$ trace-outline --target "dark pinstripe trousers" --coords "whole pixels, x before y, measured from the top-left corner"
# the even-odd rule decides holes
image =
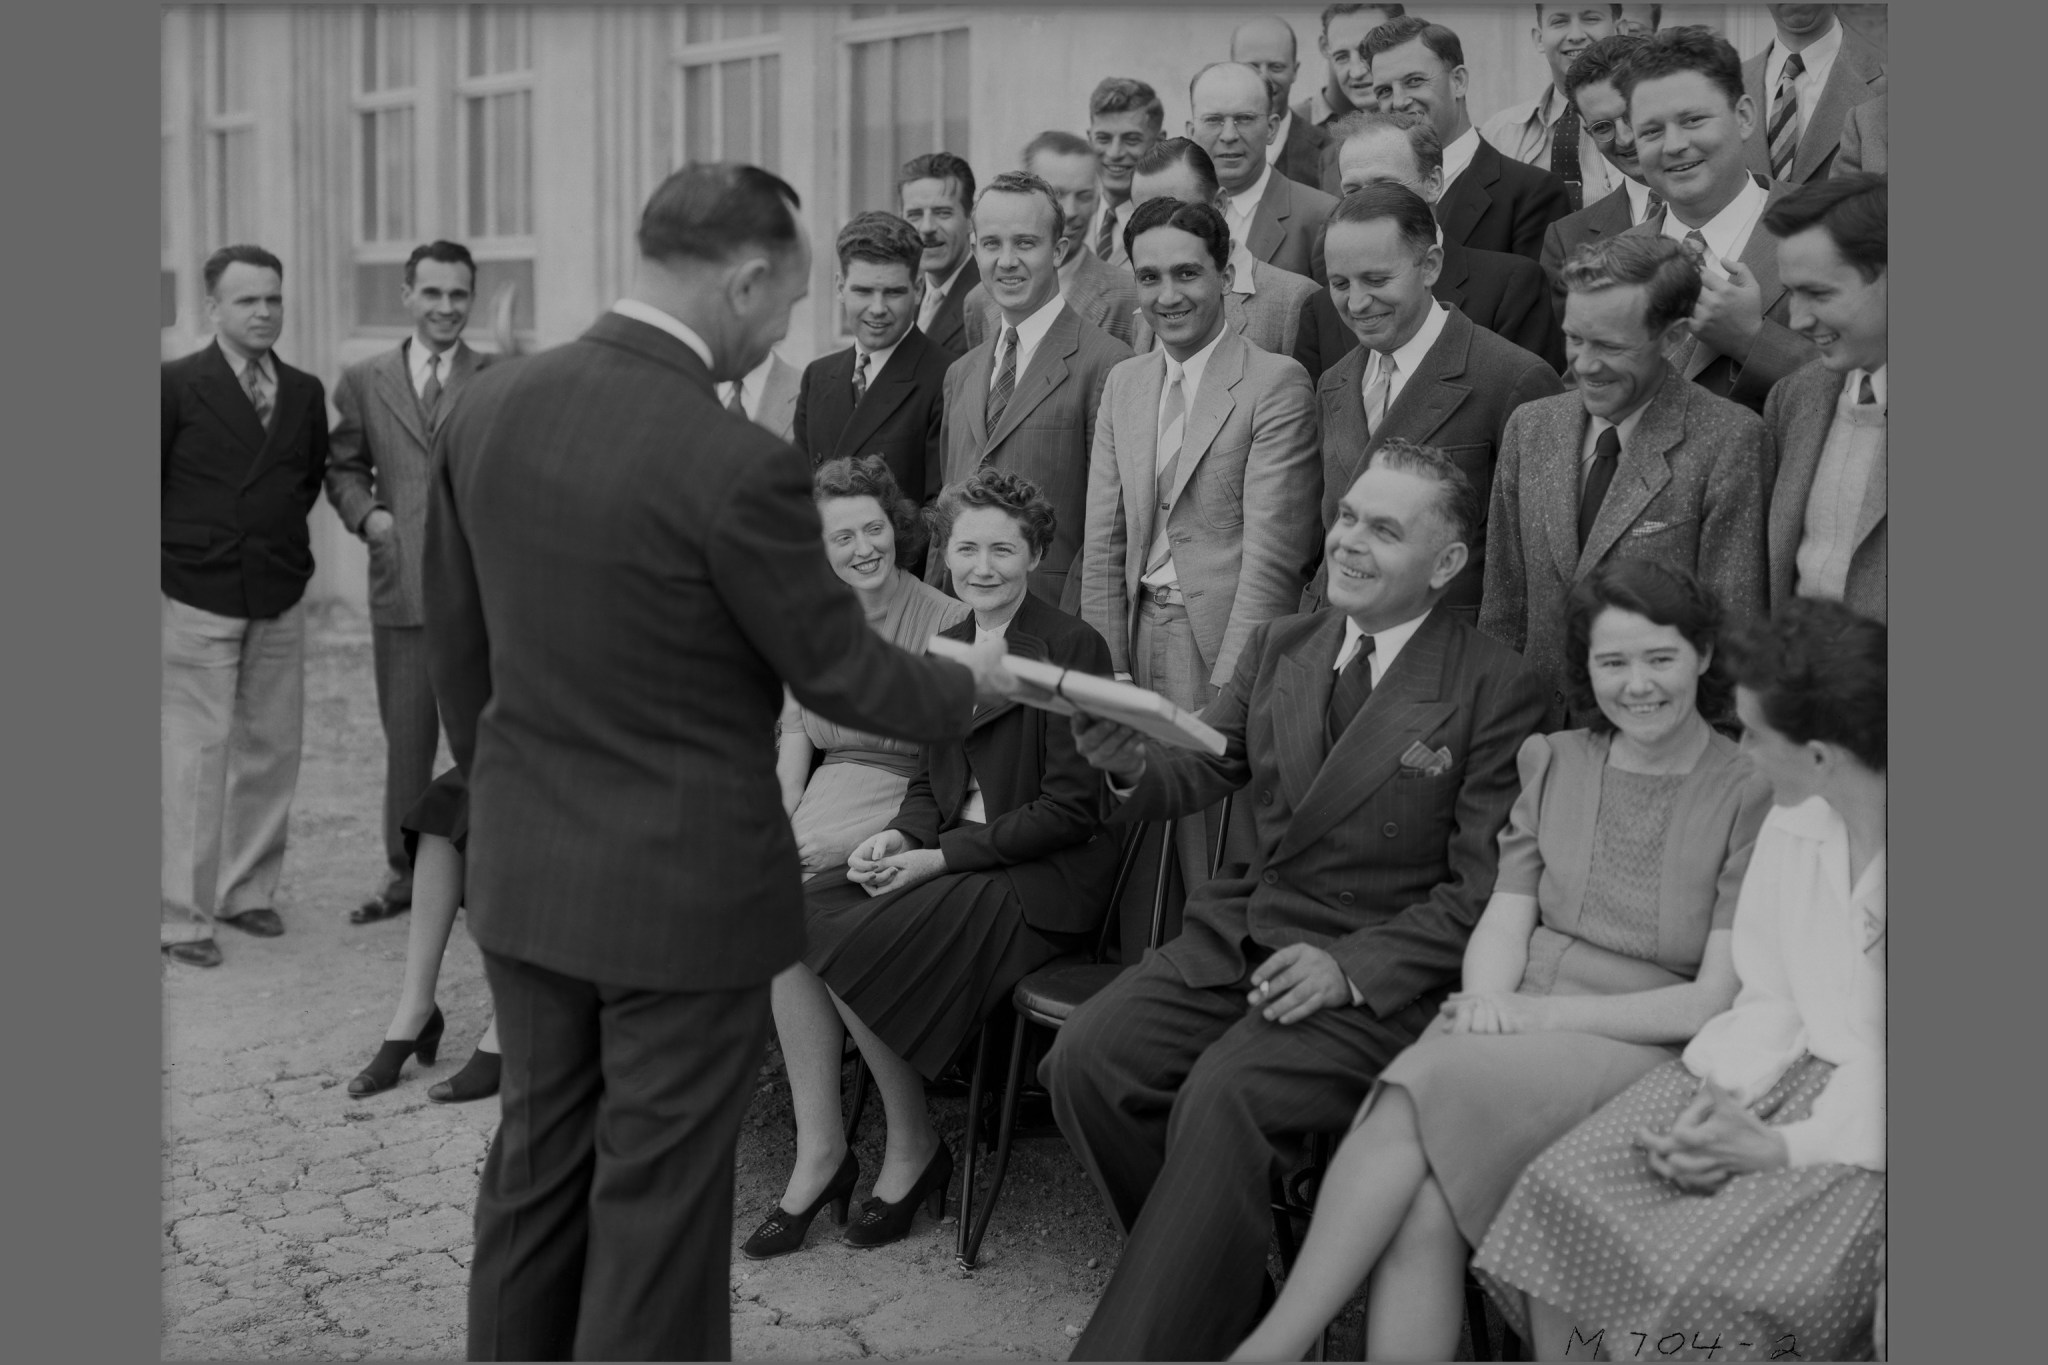
[[[1156,950],[1068,1019],[1042,1069],[1058,1122],[1128,1236],[1118,1266],[1071,1358],[1077,1360],[1218,1360],[1235,1348],[1257,1322],[1270,1233],[1269,1176],[1300,1134],[1346,1130],[1378,1071],[1421,1032],[1437,1008],[1431,996],[1382,1021],[1363,1008],[1325,1009],[1294,1025],[1270,1024],[1247,1006],[1248,979],[1211,989],[1193,989]]]
[[[399,823],[431,782],[438,741],[438,715],[428,673],[424,627],[373,627],[374,671],[379,713],[386,742],[386,777],[383,810],[383,835],[388,870],[380,892],[395,901],[410,902],[412,874]]]

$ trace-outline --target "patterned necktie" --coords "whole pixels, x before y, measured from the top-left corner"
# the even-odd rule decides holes
[[[261,363],[252,360],[245,366],[242,377],[244,389],[254,408],[260,425],[267,430],[272,413],[273,405],[263,383]]]
[[[1803,60],[1798,53],[1788,55],[1776,90],[1768,138],[1771,173],[1774,179],[1786,179],[1795,158],[1799,136],[1796,80],[1804,71]]]
[[[1376,375],[1364,392],[1363,403],[1369,439],[1379,430],[1389,403],[1390,383],[1397,367],[1392,355],[1388,353],[1376,353],[1378,362]]]
[[[1015,387],[1018,340],[1016,329],[1006,323],[998,339],[998,363],[985,408],[985,429],[992,435],[998,425]]]
[[[858,354],[853,380],[853,389],[854,407],[858,408],[867,390],[868,384],[867,372],[871,357],[867,352],[861,350]]]
[[[1654,190],[1647,195],[1645,213],[1642,221],[1648,222],[1656,218],[1664,210],[1664,201]]]
[[[1157,455],[1155,484],[1157,515],[1145,572],[1150,575],[1160,569],[1170,556],[1170,544],[1166,532],[1172,488],[1184,443],[1186,404],[1182,372],[1173,376],[1163,397]]]
[[[1578,545],[1582,551],[1588,540],[1616,471],[1620,447],[1618,427],[1607,426],[1596,439],[1594,459],[1587,473],[1578,516]]]
[[[1326,712],[1326,741],[1333,748],[1372,693],[1371,658],[1374,651],[1374,639],[1369,635],[1361,636],[1358,650],[1339,673]]]
[[[421,395],[421,402],[427,421],[427,428],[430,435],[438,428],[438,405],[444,389],[439,374],[440,355],[430,355],[428,373]]]
[[[1105,204],[1095,246],[1095,254],[1104,262],[1112,262],[1115,245],[1116,212]]]
[[[1579,149],[1581,122],[1575,105],[1567,99],[1564,112],[1553,126],[1550,163],[1550,170],[1565,182],[1572,210],[1576,212],[1583,207],[1583,185]]]
[[[744,404],[742,383],[736,381],[731,384],[730,394],[726,406],[727,411],[744,419],[748,418]]]
[[[1696,264],[1703,264],[1708,247],[1702,231],[1696,228],[1687,232],[1681,244]]]

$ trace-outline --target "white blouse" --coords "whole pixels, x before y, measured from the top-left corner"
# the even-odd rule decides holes
[[[1881,848],[1852,889],[1849,883],[1848,833],[1840,816],[1819,796],[1796,807],[1774,807],[1759,833],[1735,914],[1731,953],[1742,986],[1730,1010],[1707,1022],[1682,1055],[1692,1074],[1712,1080],[1747,1105],[1762,1097],[1805,1051],[1836,1066],[1806,1119],[1779,1127],[1793,1167],[1838,1163],[1885,1170],[1884,1112],[1885,856]]]

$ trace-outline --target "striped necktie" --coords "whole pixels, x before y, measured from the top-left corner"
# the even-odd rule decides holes
[[[1796,80],[1804,71],[1803,60],[1798,53],[1788,55],[1776,90],[1768,138],[1771,173],[1774,179],[1785,179],[1789,173],[1796,155],[1799,136]]]
[[[1183,372],[1172,377],[1163,396],[1156,465],[1155,492],[1157,507],[1154,536],[1148,552],[1145,574],[1155,574],[1170,558],[1172,548],[1165,528],[1171,508],[1171,494],[1185,440],[1186,401]]]
[[[871,358],[868,352],[860,351],[857,358],[856,368],[853,378],[853,389],[854,407],[858,408],[868,388],[868,368]]]
[[[1377,374],[1364,391],[1363,401],[1368,439],[1379,430],[1389,405],[1390,383],[1397,367],[1391,353],[1377,353]]]
[[[1113,208],[1105,204],[1102,210],[1102,217],[1096,240],[1095,253],[1104,262],[1114,262],[1116,214]]]
[[[253,406],[260,425],[267,430],[273,410],[273,405],[266,387],[260,360],[252,360],[245,365],[242,377],[243,387]]]
[[[985,427],[988,433],[993,434],[1015,389],[1018,336],[1015,328],[1005,323],[998,341],[999,358],[985,408]]]
[[[439,374],[440,354],[430,355],[428,374],[420,396],[425,416],[428,433],[433,434],[438,425],[438,406],[444,389]]]

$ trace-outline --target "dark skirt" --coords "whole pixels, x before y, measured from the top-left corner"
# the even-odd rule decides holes
[[[891,1050],[933,1081],[1024,976],[1071,948],[1078,936],[1040,933],[1029,927],[1006,876],[978,872],[948,873],[903,891],[873,897],[838,871],[819,874],[805,884],[807,949],[803,961]]]
[[[448,839],[460,853],[466,849],[468,809],[466,783],[460,768],[451,768],[434,779],[419,799],[402,818],[400,824],[408,861],[416,860],[419,835],[430,834]]]

